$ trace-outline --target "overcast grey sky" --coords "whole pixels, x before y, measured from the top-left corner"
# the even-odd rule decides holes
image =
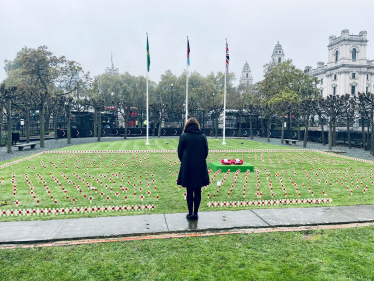
[[[179,76],[186,67],[186,35],[190,37],[191,55],[190,71],[197,71],[204,75],[212,72],[225,71],[225,38],[227,38],[230,52],[230,72],[235,72],[237,79],[246,60],[249,63],[255,83],[262,79],[264,64],[270,61],[271,54],[278,40],[283,48],[286,58],[292,59],[297,67],[303,69],[307,64],[315,68],[317,61],[327,62],[327,44],[330,35],[340,36],[342,29],[349,29],[350,33],[357,34],[363,30],[368,31],[368,58],[374,60],[374,0],[276,0],[233,0],[229,1],[213,0],[156,0],[152,1],[140,0],[63,0],[0,0],[0,40],[0,60],[13,59],[18,51],[24,46],[35,48],[46,44],[55,55],[64,55],[69,59],[81,63],[82,67],[93,75],[102,74],[111,64],[111,51],[113,52],[114,64],[122,73],[127,71],[133,75],[146,75],[146,31],[149,35],[151,62],[150,79],[158,82],[162,73],[169,69]],[[2,67],[0,71],[0,82],[7,76]]]

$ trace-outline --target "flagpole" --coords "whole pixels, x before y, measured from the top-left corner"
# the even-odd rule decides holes
[[[227,66],[227,62],[225,58],[225,67],[224,84],[224,103],[223,120],[223,145],[226,145],[225,140],[225,122],[226,100],[226,78]],[[227,45],[227,40],[226,38],[226,42],[225,51],[228,52],[226,51]],[[226,59],[226,56],[225,57]]]
[[[148,53],[147,55],[147,72],[146,89],[146,144],[144,145],[149,145],[149,132],[148,127],[149,113],[149,109],[148,92]],[[148,40],[148,32],[147,34],[147,42]]]
[[[187,66],[186,81],[186,102],[185,117],[185,123],[187,123],[188,117],[188,59],[187,62]],[[187,37],[187,43],[188,41],[188,35]]]

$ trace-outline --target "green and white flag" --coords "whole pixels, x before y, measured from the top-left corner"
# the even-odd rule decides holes
[[[150,56],[149,47],[148,36],[148,32],[147,35],[147,72],[146,79],[147,77],[146,84],[146,143],[144,144],[149,145],[149,102],[148,83],[148,75],[150,67]]]
[[[150,65],[150,55],[149,48],[148,35],[147,38],[147,68],[149,73]]]

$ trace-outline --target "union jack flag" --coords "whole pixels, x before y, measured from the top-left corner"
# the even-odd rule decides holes
[[[226,72],[228,75],[229,71],[229,51],[227,41],[226,43]]]
[[[187,63],[189,67],[190,65],[190,48],[189,41],[187,38]]]

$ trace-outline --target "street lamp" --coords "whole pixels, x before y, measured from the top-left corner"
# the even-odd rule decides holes
[[[212,125],[213,125],[213,134],[215,129],[214,123],[216,122],[214,122],[216,117],[215,115],[216,115],[215,109],[215,105],[214,101],[215,93],[211,94],[213,95],[213,107],[214,113]]]
[[[174,85],[172,84],[170,84],[171,90],[171,106],[173,109],[173,99]]]

